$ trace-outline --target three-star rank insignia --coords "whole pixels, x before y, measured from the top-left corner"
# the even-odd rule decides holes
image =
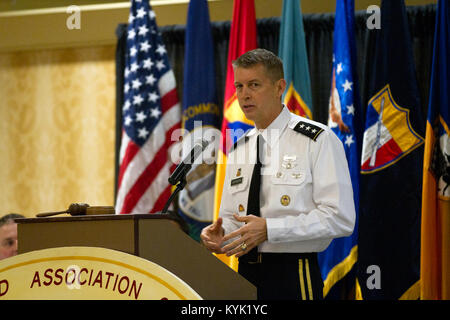
[[[310,123],[302,121],[301,121],[297,123],[297,124],[294,128],[294,130],[300,133],[305,135],[315,141],[316,141],[317,137],[325,130],[321,128],[320,127]]]

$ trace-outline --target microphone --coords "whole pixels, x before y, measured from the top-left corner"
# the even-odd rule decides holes
[[[168,179],[168,180],[171,185],[175,185],[183,179],[187,174],[191,168],[195,160],[205,149],[209,143],[206,141],[202,140],[195,143],[189,154],[180,162],[172,174]]]

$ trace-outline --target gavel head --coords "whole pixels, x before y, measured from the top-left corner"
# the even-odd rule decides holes
[[[69,206],[68,213],[73,216],[82,215],[86,215],[87,209],[89,206],[89,204],[83,203],[73,203]]]

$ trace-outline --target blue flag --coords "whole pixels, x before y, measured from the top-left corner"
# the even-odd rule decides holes
[[[343,143],[348,163],[354,194],[355,209],[356,215],[355,230],[351,236],[335,239],[331,243],[327,249],[319,254],[319,262],[324,283],[324,297],[326,297],[330,290],[351,271],[357,259],[357,249],[359,198],[360,154],[362,139],[362,116],[356,70],[356,51],[354,29],[354,0],[338,0],[336,4],[335,29],[334,30],[332,87],[330,99],[328,124]],[[353,275],[353,280],[349,279],[353,286],[355,279]]]
[[[217,102],[215,74],[215,64],[211,28],[207,0],[191,0],[189,5],[185,41],[184,83],[182,107],[182,126],[185,130],[184,135],[189,139],[183,139],[184,144],[183,148],[185,152],[189,152],[194,143],[200,139],[211,141],[215,135],[210,131],[219,128],[220,112]],[[201,229],[213,221],[214,203],[215,161],[196,161],[186,178],[187,182],[185,189],[180,192],[179,199],[180,214],[189,226],[191,237],[198,241]],[[202,154],[203,160],[212,159],[216,156],[211,152],[214,148],[207,148]]]
[[[414,64],[411,40],[404,1],[383,0],[381,7],[381,29],[370,31],[376,33],[373,62],[369,80],[369,94],[371,98],[368,102],[362,151],[358,253],[358,281],[362,299],[415,299],[419,298],[420,228],[423,159],[424,129],[424,120],[421,108]]]

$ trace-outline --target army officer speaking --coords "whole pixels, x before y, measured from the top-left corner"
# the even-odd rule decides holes
[[[257,287],[258,299],[322,299],[323,284],[317,260],[317,252],[325,250],[333,238],[348,236],[353,232],[355,217],[352,186],[344,150],[341,142],[327,126],[293,114],[280,102],[286,86],[281,59],[265,49],[256,49],[246,53],[233,62],[236,93],[240,107],[247,118],[255,122],[255,128],[248,131],[238,141],[228,155],[221,205],[217,221],[202,230],[201,237],[203,243],[211,252],[235,255],[239,258],[238,272]]]

